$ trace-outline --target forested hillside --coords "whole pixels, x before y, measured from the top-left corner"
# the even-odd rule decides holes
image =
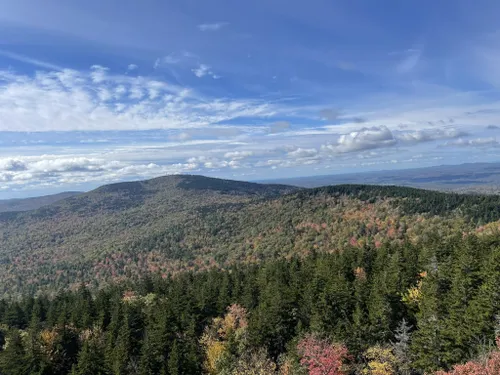
[[[346,185],[298,191],[294,188],[280,185],[264,185],[214,179],[197,176],[171,176],[148,181],[107,185],[89,193],[70,198],[32,212],[0,214],[0,293],[6,295],[55,291],[60,288],[77,287],[82,281],[93,288],[126,279],[138,280],[147,273],[165,275],[187,270],[199,271],[215,267],[222,268],[238,263],[252,263],[296,255],[305,256],[314,252],[329,253],[340,251],[347,246],[380,246],[386,243],[426,243],[434,237],[446,237],[458,232],[476,232],[483,225],[500,219],[500,200],[498,196],[472,196],[431,192],[410,188]]]
[[[495,329],[499,328],[500,243],[498,237],[457,236],[444,240],[436,240],[426,246],[403,244],[384,245],[376,249],[370,246],[349,246],[338,252],[264,262],[259,265],[239,265],[223,271],[186,272],[173,277],[151,277],[137,283],[130,282],[104,289],[93,296],[84,285],[74,292],[61,292],[54,298],[28,298],[0,303],[1,339],[6,344],[0,354],[0,373],[5,374],[209,374],[327,374],[407,374],[451,368],[454,364],[477,358],[465,366],[477,372],[461,372],[460,368],[451,374],[495,375],[500,365],[499,352],[494,351]]]
[[[500,352],[495,347],[495,338],[500,336],[500,196],[446,194],[402,187],[345,185],[303,190],[283,185],[262,185],[192,176],[175,176],[140,182],[109,185],[32,212],[0,215],[0,280],[4,300],[0,302],[0,374],[198,374],[409,375],[447,371],[453,375],[500,375]]]
[[[88,193],[79,195],[30,212],[0,213],[0,294],[23,292],[35,293],[41,290],[55,290],[78,284],[82,281],[92,282],[97,286],[124,276],[137,278],[148,272],[167,272],[187,266],[186,261],[179,265],[181,259],[195,259],[193,252],[203,246],[199,243],[207,236],[205,224],[199,222],[203,213],[248,203],[265,198],[274,198],[297,189],[281,185],[264,185],[235,181],[212,179],[199,176],[169,176],[146,181],[131,182],[107,185]],[[195,238],[187,238],[187,232]],[[159,241],[155,246],[151,241]]]

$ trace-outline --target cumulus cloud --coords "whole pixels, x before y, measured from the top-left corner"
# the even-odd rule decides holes
[[[129,64],[127,69],[130,71],[132,71],[138,69],[138,65],[134,64]]]
[[[323,145],[321,150],[337,153],[345,153],[392,146],[396,144],[396,140],[388,127],[384,126],[375,126],[373,127],[360,129],[360,130],[341,135],[336,143]]]
[[[155,163],[135,164],[128,162],[92,157],[86,157],[75,155],[43,155],[39,156],[25,156],[13,158],[0,158],[0,181],[7,186],[14,187],[20,185],[41,185],[80,184],[95,181],[101,183],[119,180],[128,177],[152,177],[164,174],[173,174],[193,170],[198,167],[198,163],[175,163],[160,165]]]
[[[198,29],[201,31],[215,31],[220,30],[220,29],[229,25],[229,23],[225,22],[217,22],[215,23],[206,23],[198,25]]]
[[[0,159],[0,171],[11,172],[17,172],[26,170],[26,166],[24,162],[22,160],[13,158],[3,158],[5,159]]]

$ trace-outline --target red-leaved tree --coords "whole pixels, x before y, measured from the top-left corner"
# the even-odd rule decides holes
[[[435,374],[438,375],[500,375],[500,350],[496,350],[490,354],[484,363],[475,361],[470,361],[464,364],[454,366],[454,368],[450,372],[440,371]],[[498,337],[496,341],[498,349],[500,349],[500,337]]]
[[[317,338],[313,335],[308,335],[298,343],[297,349],[299,354],[301,357],[300,363],[308,369],[309,375],[342,375],[346,373],[344,361],[349,358],[348,350],[345,346],[338,344],[333,344],[327,340]]]

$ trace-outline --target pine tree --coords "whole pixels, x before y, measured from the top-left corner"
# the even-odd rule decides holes
[[[78,356],[78,360],[75,372],[76,375],[106,375],[103,353],[102,349],[97,346],[93,339],[85,341],[80,352]]]
[[[494,332],[495,328],[495,314],[500,314],[500,247],[495,246],[491,251],[488,257],[484,260],[481,274],[482,283],[479,287],[477,293],[467,307],[464,317],[464,324],[469,327],[471,338],[470,342],[477,345],[482,341],[492,341],[495,336]]]
[[[441,314],[440,301],[441,297],[439,293],[437,273],[433,273],[426,277],[422,284],[421,295],[419,303],[419,311],[417,314],[417,330],[415,331],[411,346],[415,356],[414,367],[428,371],[434,371],[442,368],[444,364],[443,354],[444,346],[443,333],[444,329]]]
[[[168,360],[168,369],[169,375],[180,375],[181,373],[181,355],[179,346],[177,340],[174,340],[172,347],[169,353]]]
[[[115,347],[114,348],[112,356],[112,371],[114,375],[123,375],[128,374],[128,370],[129,361],[132,349],[131,344],[131,335],[128,317],[125,317],[122,325],[119,331]]]
[[[21,336],[19,331],[13,330],[7,338],[7,344],[5,350],[1,353],[0,360],[0,373],[3,375],[20,375],[29,374],[29,360],[24,348]]]

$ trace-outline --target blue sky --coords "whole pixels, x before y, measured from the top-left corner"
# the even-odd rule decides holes
[[[0,199],[91,188],[105,183],[177,173],[192,173],[246,180],[418,167],[481,161],[500,161],[500,17],[499,1],[444,0],[440,1],[307,1],[255,0],[250,2],[181,0],[171,1],[108,1],[0,0]]]

